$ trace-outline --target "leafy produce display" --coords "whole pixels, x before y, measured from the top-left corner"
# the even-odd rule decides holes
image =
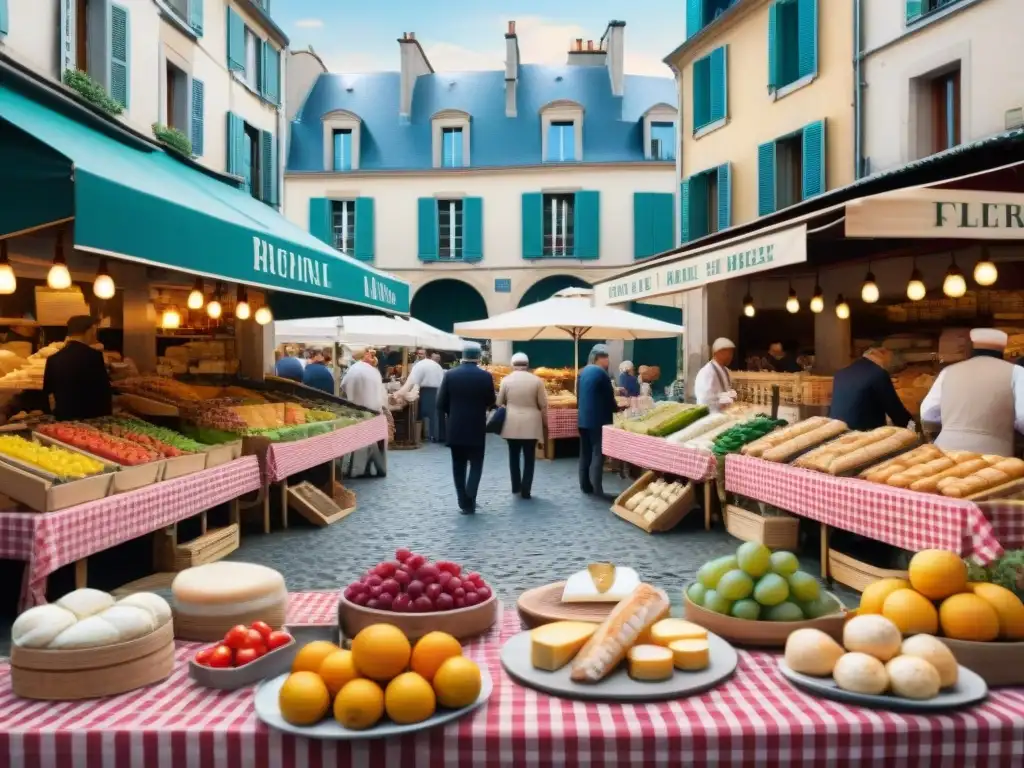
[[[205,647],[196,653],[194,660],[199,665],[214,668],[238,668],[252,662],[268,653],[292,643],[293,639],[289,633],[281,630],[274,630],[264,621],[256,621],[249,626],[237,625],[227,632],[223,640],[216,645]]]
[[[620,426],[625,430],[639,434],[651,434],[651,430],[655,430],[661,425],[679,414],[696,409],[697,406],[669,401],[655,403],[654,407],[638,416],[622,417]]]
[[[365,573],[360,580],[352,583],[344,590],[344,598],[357,605],[380,610],[400,612],[420,612],[445,611],[474,606],[484,602],[492,596],[492,590],[477,572],[464,573],[461,565],[448,561],[429,562],[425,556],[400,546],[395,553],[395,561],[383,561]]]
[[[331,715],[344,729],[370,730],[386,717],[396,724],[407,725],[421,722],[432,716],[438,708],[461,709],[475,703],[482,689],[482,677],[479,665],[462,655],[462,647],[457,639],[443,632],[430,632],[413,645],[401,630],[391,624],[375,624],[362,629],[352,641],[350,651],[325,641],[314,641],[300,649],[293,663],[292,671],[280,688],[278,704],[282,718],[295,726],[312,726]]]
[[[926,550],[913,555],[908,570],[908,579],[886,578],[870,584],[863,593],[857,615],[881,615],[888,619],[905,635],[920,634],[939,635],[958,640],[985,642],[994,641],[1024,641],[1024,604],[1012,590],[996,583],[968,581],[968,567],[957,554],[943,550]]]
[[[1012,550],[1005,552],[1002,557],[986,566],[982,566],[972,562],[968,563],[970,582],[991,582],[1014,592],[1018,598],[1024,599],[1024,550]]]
[[[132,440],[146,446],[156,449],[158,445],[174,448],[181,453],[200,453],[206,450],[209,446],[191,439],[171,429],[157,426],[141,420],[129,417],[120,416],[101,419],[88,423],[110,434]],[[164,456],[179,455],[165,452]]]
[[[79,479],[103,472],[104,468],[102,463],[84,455],[56,447],[44,446],[24,438],[12,435],[1,435],[0,440],[0,455],[31,465],[66,480]]]
[[[784,551],[772,552],[765,546],[756,542],[744,542],[734,554],[706,562],[697,572],[696,581],[687,588],[686,595],[691,602],[708,610],[739,619],[777,621],[800,621],[819,618],[842,611],[842,606],[834,597],[822,591],[814,577],[798,569],[799,564],[795,554]]]
[[[98,457],[123,466],[134,466],[158,460],[160,456],[157,452],[128,440],[108,434],[85,424],[69,423],[42,424],[35,429],[38,433]]]
[[[786,420],[772,419],[767,416],[758,416],[750,420],[740,423],[721,432],[714,440],[712,450],[718,457],[737,452],[746,444],[763,437],[778,427],[783,427],[787,425]]]

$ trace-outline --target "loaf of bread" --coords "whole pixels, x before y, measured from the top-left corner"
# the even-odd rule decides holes
[[[954,498],[963,498],[977,494],[999,485],[1011,481],[1010,476],[992,467],[987,467],[967,477],[942,486],[942,494]]]
[[[925,463],[946,456],[942,451],[932,444],[925,444],[890,459],[868,468],[861,473],[859,477],[875,482],[883,482],[890,476],[912,466]]]
[[[826,420],[824,424],[763,450],[761,458],[768,461],[779,462],[785,462],[813,447],[840,436],[849,429],[844,422],[837,420]]]
[[[829,473],[837,475],[849,473],[874,462],[883,457],[914,445],[918,439],[916,433],[905,429],[901,429],[879,440],[868,443],[838,457],[833,461],[829,469]]]
[[[988,462],[979,457],[955,464],[950,468],[914,481],[909,486],[910,490],[935,493],[939,491],[940,483],[947,479],[959,480],[985,468],[989,466]]]
[[[917,438],[915,433],[905,429],[894,427],[883,427],[867,432],[851,432],[817,449],[810,451],[795,461],[793,465],[837,475],[844,474],[898,451],[902,448],[908,448],[916,442]]]
[[[773,432],[744,446],[740,451],[745,455],[760,457],[769,449],[782,444],[801,435],[808,433],[830,422],[843,423],[825,417],[817,416],[809,418]],[[842,432],[847,429],[844,423]]]

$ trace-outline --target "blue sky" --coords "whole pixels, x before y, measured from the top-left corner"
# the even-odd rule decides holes
[[[496,69],[503,68],[506,22],[515,19],[523,63],[564,63],[570,42],[577,37],[598,41],[610,19],[626,20],[625,63],[626,73],[671,76],[661,60],[685,38],[685,0],[544,0],[508,0],[502,4],[461,0],[434,0],[428,3],[404,0],[358,3],[347,0],[272,0],[273,17],[290,37],[293,50],[312,45],[332,72],[396,71],[400,65],[397,39],[404,32],[415,32],[436,71]]]

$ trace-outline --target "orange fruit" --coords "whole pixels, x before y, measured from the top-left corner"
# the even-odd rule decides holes
[[[305,671],[316,673],[327,656],[342,649],[335,644],[325,641],[313,641],[302,647],[297,653],[292,666],[292,673]]]
[[[387,682],[407,669],[410,660],[411,648],[409,641],[401,630],[391,624],[377,624],[366,627],[358,633],[351,643],[351,648],[356,669],[363,675],[377,681]]]
[[[883,604],[881,614],[893,622],[904,636],[908,636],[916,634],[935,634],[938,629],[939,618],[937,610],[929,600],[915,590],[907,588],[894,590],[886,598]]]
[[[472,660],[462,656],[447,659],[440,667],[435,675],[433,682],[438,701],[442,706],[452,709],[458,709],[468,706],[476,701],[480,693],[482,685],[480,667]]]
[[[967,566],[957,553],[944,550],[924,550],[914,555],[909,565],[908,575],[911,586],[930,600],[943,600],[948,597],[966,590],[967,578]]]
[[[385,691],[385,708],[388,715],[396,724],[409,724],[421,722],[434,714],[436,707],[435,693],[429,682],[416,672],[406,672],[392,679]]]
[[[313,725],[322,719],[330,707],[330,695],[326,685],[316,673],[307,671],[301,671],[290,674],[279,691],[279,707],[283,718],[292,725],[303,726]]]
[[[996,611],[999,621],[999,638],[1005,640],[1024,640],[1024,603],[1010,590],[999,585],[988,583],[974,583],[967,585],[972,592],[986,602]]]
[[[384,693],[378,684],[365,678],[358,678],[350,681],[341,688],[334,701],[333,712],[336,721],[347,729],[360,730],[372,727],[380,720],[384,712]]]
[[[450,658],[462,655],[462,647],[458,640],[449,634],[438,631],[433,631],[420,638],[413,647],[410,664],[411,670],[423,676],[428,682],[433,680],[435,674],[443,662]]]
[[[325,683],[332,696],[336,696],[347,683],[359,676],[352,659],[352,653],[347,650],[337,650],[326,657],[319,667],[318,673]]]
[[[939,609],[939,619],[943,634],[947,637],[962,640],[985,642],[995,640],[999,634],[1000,628],[998,612],[987,602],[975,594],[955,594],[943,601]]]
[[[883,578],[868,585],[861,595],[860,604],[857,610],[859,614],[881,614],[884,601],[891,593],[897,590],[910,588],[910,583],[904,579],[892,578]]]

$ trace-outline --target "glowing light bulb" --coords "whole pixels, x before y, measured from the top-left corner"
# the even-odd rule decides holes
[[[9,295],[15,292],[17,284],[16,276],[10,264],[5,262],[0,264],[0,295]]]
[[[820,287],[816,285],[815,288],[814,293],[809,303],[810,310],[814,313],[817,314],[822,312],[824,308],[824,302],[823,293]]]
[[[800,303],[795,291],[791,289],[785,305],[788,312],[792,314],[799,312],[800,307]]]
[[[880,294],[877,284],[872,274],[869,272],[861,288],[861,298],[866,303],[874,303],[878,301]]]
[[[55,260],[48,273],[47,278],[47,284],[49,288],[56,290],[63,290],[69,288],[72,283],[71,275],[66,264],[61,260]]]
[[[104,300],[110,299],[115,295],[116,285],[110,275],[106,274],[98,274],[94,280],[93,289],[94,295],[98,298]]]
[[[744,305],[744,315],[749,318],[755,317],[756,312],[755,307],[751,304]]]
[[[211,319],[217,319],[221,317],[222,313],[222,304],[216,299],[212,299],[206,306],[206,312]]]
[[[255,313],[254,318],[257,323],[262,326],[269,324],[274,319],[271,310],[267,307],[259,307]]]
[[[967,288],[965,279],[961,271],[953,264],[946,274],[943,283],[943,292],[947,297],[954,298],[959,298],[965,295]]]
[[[850,307],[841,294],[837,298],[836,306],[835,308],[836,316],[840,319],[845,320],[850,317]]]
[[[973,274],[975,282],[982,286],[991,286],[998,280],[998,271],[995,264],[986,257],[975,265]]]
[[[174,308],[169,308],[163,311],[161,324],[164,329],[176,329],[180,327],[181,319],[180,313]]]
[[[235,311],[235,317],[240,320],[248,320],[252,312],[249,305],[246,301],[240,301],[236,304]]]
[[[188,296],[187,303],[188,308],[192,310],[199,310],[203,307],[205,299],[203,292],[198,289],[193,289]]]

